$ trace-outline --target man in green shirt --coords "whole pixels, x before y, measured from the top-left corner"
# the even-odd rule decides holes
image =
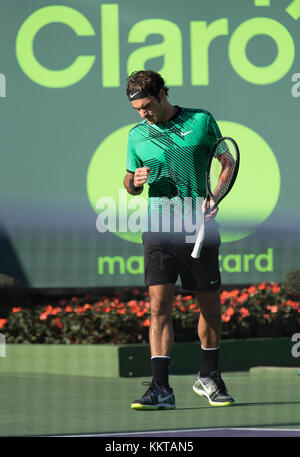
[[[123,183],[131,195],[139,195],[143,190],[144,184],[149,183],[149,203],[148,226],[143,235],[145,266],[145,282],[149,289],[151,320],[149,332],[152,372],[153,378],[145,394],[130,405],[134,410],[169,409],[175,408],[175,398],[173,390],[169,385],[169,362],[174,339],[171,315],[174,296],[175,284],[179,275],[184,289],[194,292],[201,310],[198,326],[198,333],[201,344],[202,362],[193,389],[195,393],[206,397],[211,405],[224,406],[232,404],[234,400],[228,394],[218,367],[218,357],[221,334],[221,308],[219,290],[221,284],[218,258],[220,239],[217,225],[214,219],[218,209],[205,216],[205,238],[199,259],[191,258],[193,244],[187,236],[193,226],[191,222],[199,212],[199,200],[202,219],[206,203],[205,198],[206,193],[205,176],[208,161],[213,145],[222,135],[212,115],[207,111],[200,109],[189,109],[171,105],[167,98],[168,90],[161,75],[152,71],[138,71],[129,76],[126,92],[131,105],[140,115],[143,120],[130,131],[128,140],[127,161],[127,172]],[[165,205],[165,201],[172,202],[171,207]]]

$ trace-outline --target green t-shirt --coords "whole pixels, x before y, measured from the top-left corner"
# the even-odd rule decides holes
[[[150,172],[147,182],[149,186],[149,209],[161,207],[161,200],[164,196],[170,199],[178,198],[182,201],[187,197],[191,197],[192,206],[195,208],[196,197],[206,197],[206,169],[211,151],[215,143],[221,136],[219,128],[213,117],[208,111],[199,109],[178,108],[176,114],[166,123],[151,124],[144,120],[131,129],[129,133],[127,155],[127,171],[134,173],[137,168],[144,167],[150,167]]]

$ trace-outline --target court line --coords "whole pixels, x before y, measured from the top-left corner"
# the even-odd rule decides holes
[[[54,436],[67,437],[108,437],[106,438],[115,437],[143,437],[152,436],[163,437],[170,434],[174,434],[175,438],[177,435],[178,437],[183,436],[179,434],[191,433],[191,437],[196,437],[198,433],[217,433],[228,432],[229,434],[233,432],[243,432],[245,435],[250,432],[260,432],[257,434],[261,434],[267,432],[276,433],[280,434],[287,433],[291,435],[295,435],[300,437],[300,429],[290,429],[268,428],[242,428],[240,427],[228,428],[223,428],[187,429],[165,430],[142,431],[136,432],[127,432],[100,434],[96,433],[92,434],[61,435],[56,435]]]

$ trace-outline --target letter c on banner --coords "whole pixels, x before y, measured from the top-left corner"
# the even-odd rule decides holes
[[[53,88],[60,88],[70,86],[81,80],[90,70],[95,60],[95,56],[78,56],[70,66],[61,70],[52,70],[48,69],[39,63],[35,57],[33,47],[35,38],[38,32],[45,26],[51,23],[59,22],[68,26],[79,36],[95,36],[95,31],[91,24],[84,15],[72,8],[65,6],[57,6],[53,5],[39,9],[29,16],[23,23],[18,32],[16,40],[16,55],[18,63],[25,74],[34,82],[42,86]]]

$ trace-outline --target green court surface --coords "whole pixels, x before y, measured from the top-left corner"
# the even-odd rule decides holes
[[[101,378],[85,376],[70,376],[50,374],[8,373],[0,374],[0,403],[1,407],[0,422],[0,436],[62,435],[100,434],[141,431],[181,430],[221,428],[300,429],[300,377],[295,369],[262,369],[256,368],[246,372],[222,373],[229,392],[235,399],[235,405],[227,407],[211,407],[205,399],[196,395],[192,390],[194,376],[170,376],[170,383],[175,392],[177,409],[169,411],[135,411],[130,409],[130,403],[143,394],[146,388],[141,384],[148,378]]]

